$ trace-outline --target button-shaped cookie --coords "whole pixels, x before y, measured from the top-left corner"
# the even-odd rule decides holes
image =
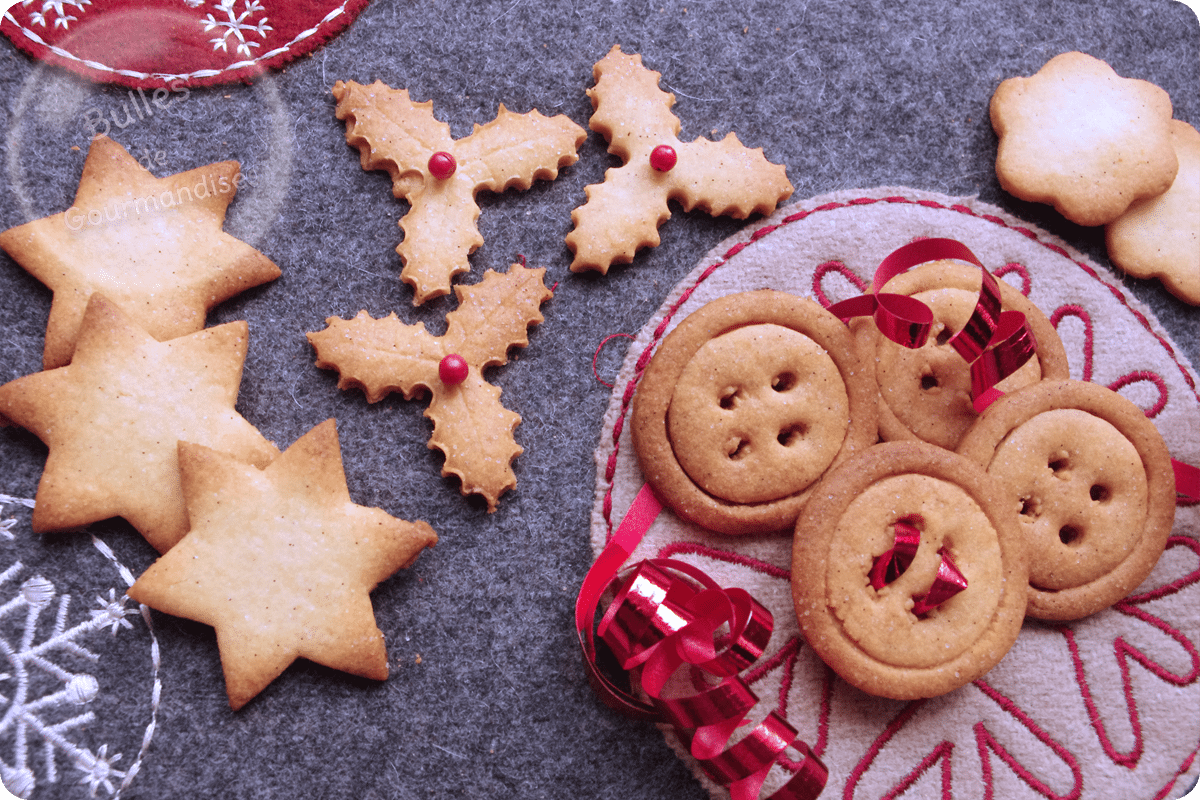
[[[817,654],[849,683],[870,694],[904,700],[943,695],[981,676],[999,662],[1015,642],[1025,615],[1027,563],[1016,512],[1000,499],[996,480],[967,458],[924,442],[893,442],[869,448],[834,468],[818,483],[797,522],[793,548],[792,591],[801,632]],[[909,534],[920,541],[896,576],[881,568]],[[949,576],[956,585],[953,592],[940,591]]]
[[[977,417],[972,401],[970,365],[948,342],[968,322],[979,298],[980,269],[957,261],[943,260],[919,265],[889,280],[880,291],[911,296],[929,306],[935,322],[923,347],[911,349],[887,339],[868,318],[851,322],[863,362],[873,369],[880,393],[880,436],[884,441],[918,439],[953,450]],[[1046,378],[1063,379],[1069,377],[1068,361],[1060,337],[1045,315],[1025,296],[1005,282],[999,281],[1002,309],[1024,313],[1038,347],[1033,358],[996,385],[1001,391],[1012,391]]]
[[[770,289],[729,295],[706,305],[687,317],[664,339],[641,380],[631,419],[633,440],[645,478],[679,515],[721,533],[739,534],[790,529],[811,487],[832,465],[875,441],[877,400],[873,381],[860,364],[848,331],[834,316],[810,300]]]
[[[1077,619],[1104,609],[1133,591],[1150,573],[1162,553],[1174,522],[1175,498],[1174,475],[1168,450],[1156,428],[1138,407],[1114,391],[1090,382],[1048,381],[1005,396],[988,408],[962,441],[958,451],[983,467],[1002,484],[1006,504],[1018,514],[1030,553],[1029,616],[1053,620]]]

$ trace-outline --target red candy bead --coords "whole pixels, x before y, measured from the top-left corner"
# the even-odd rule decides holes
[[[659,145],[650,153],[650,163],[652,168],[657,171],[664,172],[670,171],[677,164],[677,153],[670,145]]]
[[[438,180],[445,180],[452,176],[456,170],[457,164],[455,159],[452,154],[444,151],[438,151],[431,156],[428,163],[428,168],[431,175]]]
[[[469,367],[465,359],[457,354],[449,354],[443,358],[439,364],[439,377],[444,384],[455,385],[463,382],[468,377]]]

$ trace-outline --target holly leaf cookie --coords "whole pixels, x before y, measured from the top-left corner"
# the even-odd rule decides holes
[[[240,292],[278,278],[281,270],[263,254],[222,230],[226,211],[238,188],[241,167],[234,161],[216,163],[157,179],[117,143],[103,135],[95,137],[89,150],[73,205],[65,211],[0,232],[0,247],[53,292],[43,358],[45,370],[68,364],[88,299],[96,292],[103,293],[156,339],[163,341],[203,329],[209,309]]]
[[[329,317],[326,330],[306,334],[317,355],[316,366],[339,371],[339,388],[361,387],[370,403],[398,390],[408,400],[423,390],[431,396],[425,414],[434,424],[429,446],[446,455],[442,475],[456,475],[461,481],[463,494],[478,493],[487,499],[489,511],[495,511],[500,494],[517,484],[510,462],[523,451],[512,436],[521,418],[500,404],[500,389],[484,380],[483,369],[508,362],[508,348],[528,345],[527,328],[544,320],[539,308],[553,293],[543,285],[544,270],[514,265],[504,274],[489,270],[479,284],[454,287],[460,305],[447,314],[447,331],[440,337],[428,333],[423,324],[405,325],[393,314],[374,320],[364,310],[351,320]]]
[[[767,161],[761,148],[747,149],[732,132],[718,143],[701,138],[687,144],[676,138],[682,125],[671,110],[676,98],[658,87],[660,74],[643,67],[640,55],[626,55],[616,45],[594,68],[595,86],[587,91],[595,110],[588,125],[609,140],[608,151],[622,160],[623,166],[606,171],[604,183],[586,186],[587,203],[571,212],[574,228],[565,239],[574,256],[571,271],[593,270],[605,274],[612,263],[631,262],[637,249],[659,245],[658,228],[671,216],[667,201],[678,201],[686,212],[698,208],[714,216],[728,215],[741,220],[755,213],[769,214],[793,192],[784,167]]]
[[[369,592],[398,570],[412,564],[423,549],[436,543],[437,535],[427,523],[398,520],[380,509],[356,505],[349,496],[334,420],[328,420],[308,432],[263,470],[203,446],[180,441],[178,446],[182,485],[193,527],[186,537],[142,574],[128,591],[130,598],[163,612],[215,627],[230,705],[238,710],[300,657],[349,673],[378,680],[387,679],[388,669],[384,637],[376,625]]]
[[[32,518],[32,528],[38,532],[65,531],[119,515],[132,524],[158,552],[165,552],[187,532],[188,518],[180,484],[176,445],[182,439],[223,450],[263,467],[278,454],[278,449],[234,410],[248,341],[248,324],[241,320],[159,343],[105,296],[93,294],[80,325],[78,345],[70,365],[19,378],[0,387],[0,413],[37,435],[49,448]]]
[[[431,101],[413,103],[406,89],[394,89],[378,81],[369,86],[340,81],[331,89],[337,101],[336,116],[346,122],[346,141],[359,150],[363,170],[385,169],[392,178],[394,196],[408,201],[411,209],[398,222],[405,236],[396,250],[404,264],[401,279],[414,288],[414,305],[449,293],[453,277],[470,270],[468,256],[484,243],[476,224],[480,210],[475,198],[481,189],[499,193],[511,188],[527,190],[535,179],[554,180],[560,168],[577,162],[577,148],[587,138],[584,130],[563,114],[547,118],[535,110],[522,114],[510,112],[501,103],[495,120],[475,127],[471,135],[455,141],[447,124],[434,118]]]

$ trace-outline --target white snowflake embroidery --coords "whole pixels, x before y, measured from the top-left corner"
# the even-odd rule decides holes
[[[235,10],[237,0],[220,0],[212,5],[220,12],[224,14],[224,18],[218,19],[210,12],[202,23],[206,32],[221,28],[221,35],[210,40],[215,50],[219,49],[228,53],[229,42],[234,41],[237,54],[252,57],[252,48],[260,48],[261,42],[248,40],[246,32],[252,32],[264,40],[268,31],[272,30],[265,15],[255,23],[247,22],[250,17],[264,10],[264,6],[257,0],[243,0],[243,10],[239,13]],[[190,4],[192,0],[184,0]]]
[[[18,521],[14,516],[9,518],[0,518],[0,538],[10,541],[16,539],[13,530]],[[33,508],[34,504],[34,500],[13,497],[5,494],[0,494],[0,511],[3,511],[4,507],[8,505],[22,505],[28,508]]]
[[[53,604],[57,593],[53,584],[39,575],[24,580],[14,596],[0,607],[0,624],[0,641],[0,681],[0,742],[11,742],[11,763],[0,758],[0,778],[10,791],[20,797],[29,796],[39,781],[29,765],[30,746],[40,740],[45,782],[54,784],[58,779],[57,759],[63,755],[82,773],[79,783],[87,785],[93,798],[101,788],[111,796],[116,790],[113,783],[127,774],[115,767],[122,754],[108,755],[106,743],[95,754],[88,748],[79,746],[68,738],[72,731],[95,721],[94,712],[75,713],[98,696],[99,684],[95,677],[85,672],[73,672],[62,665],[73,657],[95,662],[100,657],[83,646],[80,640],[107,627],[113,636],[122,628],[130,628],[124,594],[118,599],[115,590],[96,598],[99,608],[91,610],[90,618],[67,628],[70,595],[59,596],[54,625],[48,636],[38,639],[38,628],[42,612]],[[0,586],[13,579],[24,569],[18,561],[0,575]]]
[[[68,13],[65,7],[70,6],[75,10],[83,11],[84,7],[91,4],[91,0],[43,0],[40,11],[31,12],[30,19],[32,23],[43,27],[47,25],[48,18],[52,18],[54,27],[68,29],[70,22],[77,21],[77,17]],[[28,7],[37,0],[23,0],[23,7]],[[53,17],[48,17],[47,12],[53,12]]]

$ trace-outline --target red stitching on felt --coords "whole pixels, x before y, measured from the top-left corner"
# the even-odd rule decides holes
[[[1137,702],[1133,692],[1129,661],[1134,661],[1161,680],[1175,686],[1186,686],[1200,678],[1200,651],[1182,632],[1141,608],[1144,604],[1175,594],[1200,580],[1200,567],[1179,579],[1149,592],[1131,596],[1113,605],[1114,610],[1142,621],[1174,640],[1191,658],[1191,669],[1183,675],[1170,671],[1119,636],[1113,638],[1113,653],[1117,660],[1134,740],[1134,747],[1126,753],[1118,752],[1109,738],[1090,690],[1074,631],[1069,628],[1062,628],[1072,658],[1076,679],[1090,720],[1104,751],[1115,764],[1134,769],[1144,752],[1144,737],[1141,728]],[[1186,537],[1174,536],[1168,540],[1166,550],[1184,546],[1200,558],[1200,542]]]
[[[893,800],[906,791],[926,772],[936,763],[940,762],[941,772],[942,800],[953,800],[953,795],[951,789],[951,756],[954,745],[948,741],[943,741],[924,758],[913,771],[903,778],[899,784],[882,796],[880,800]]]
[[[1164,800],[1173,790],[1178,779],[1189,771],[1192,763],[1200,752],[1200,748],[1197,748],[1184,762],[1176,774],[1155,796],[1152,800]]]
[[[832,303],[824,291],[822,284],[827,276],[835,273],[845,278],[861,293],[865,293],[868,287],[866,281],[854,273],[841,261],[834,260],[821,263],[814,271],[812,285],[813,295],[823,307],[828,308]]]
[[[1116,604],[1119,610],[1134,605],[1139,605],[1157,599],[1174,594],[1190,585],[1200,581],[1200,567],[1175,581],[1141,594],[1132,594]],[[1200,542],[1185,536],[1170,536],[1163,552],[1182,546],[1192,550],[1200,561]]]
[[[1165,407],[1168,401],[1168,386],[1162,377],[1152,372],[1139,370],[1127,374],[1110,383],[1108,388],[1117,391],[1135,383],[1146,381],[1154,384],[1159,392],[1159,399],[1150,409],[1144,409],[1146,417],[1152,419],[1158,415]]]
[[[685,554],[699,555],[727,563],[746,567],[754,571],[772,578],[790,581],[790,571],[750,557],[714,549],[700,543],[681,541],[676,541],[668,544],[659,551],[657,558],[673,558],[678,555]]]
[[[844,800],[852,800],[857,784],[883,748],[893,737],[927,701],[923,700],[909,702],[887,725],[884,730],[872,743],[863,757],[851,772],[843,794]]]
[[[1057,330],[1060,323],[1065,317],[1073,317],[1079,319],[1084,327],[1084,342],[1083,351],[1084,361],[1081,377],[1083,381],[1090,381],[1092,376],[1094,351],[1094,333],[1093,324],[1089,313],[1081,306],[1074,304],[1067,304],[1060,307],[1053,312],[1049,319],[1053,327]]]
[[[1007,751],[991,733],[982,722],[975,723],[974,729],[986,787],[985,800],[994,800],[994,787],[989,750],[996,753],[1013,771],[1022,780],[1038,793],[1050,800],[1077,800],[1081,797],[1083,781],[1081,769],[1073,754],[1051,737],[1009,698],[999,692],[982,679],[976,679],[974,685],[1054,752],[1070,769],[1074,778],[1074,784],[1070,793],[1066,795],[1055,794],[1051,788],[1039,780]]]
[[[1011,262],[993,272],[995,277],[1000,278],[1011,272],[1017,274],[1021,280],[1021,286],[1020,290],[1023,295],[1028,297],[1031,291],[1032,285],[1031,277],[1027,268],[1022,264],[1015,262]]]
[[[1063,627],[1062,632],[1066,639],[1073,663],[1076,681],[1085,704],[1089,719],[1105,754],[1116,764],[1131,770],[1135,769],[1144,751],[1144,740],[1136,701],[1133,696],[1128,661],[1122,657],[1119,643],[1124,641],[1119,637],[1114,640],[1124,696],[1126,700],[1129,720],[1134,740],[1134,746],[1130,751],[1123,753],[1117,751],[1108,735],[1106,727],[1100,717],[1099,710],[1090,690],[1073,630]]]
[[[1134,696],[1129,661],[1133,660],[1164,682],[1181,687],[1193,683],[1200,674],[1200,653],[1183,634],[1159,618],[1131,605],[1117,609],[1144,622],[1174,639],[1191,656],[1192,666],[1190,671],[1181,675],[1170,671],[1119,636],[1113,639],[1113,653],[1117,660],[1134,741],[1133,749],[1125,753],[1118,752],[1108,736],[1106,728],[1100,718],[1099,710],[1092,696],[1073,631],[1067,627],[1062,630],[1071,653],[1077,681],[1090,719],[1104,751],[1114,763],[1129,769],[1135,769],[1144,751],[1144,742],[1137,702]]]

